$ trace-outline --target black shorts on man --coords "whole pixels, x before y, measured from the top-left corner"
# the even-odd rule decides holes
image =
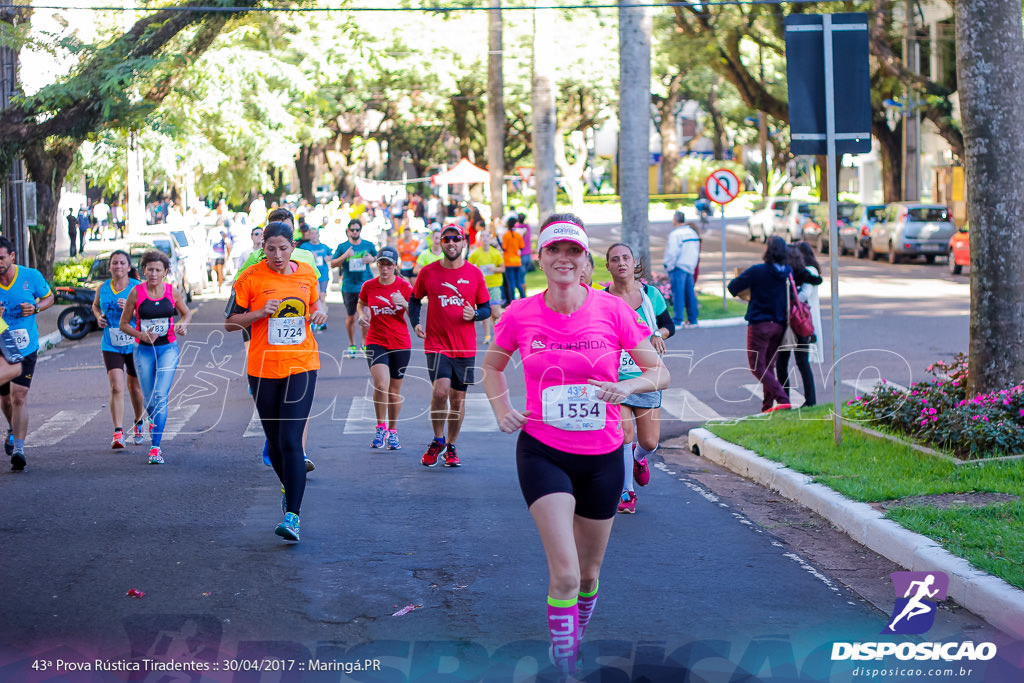
[[[433,383],[440,379],[451,379],[451,388],[457,391],[466,391],[470,385],[475,384],[475,356],[465,357],[450,357],[441,353],[426,353],[429,380]]]

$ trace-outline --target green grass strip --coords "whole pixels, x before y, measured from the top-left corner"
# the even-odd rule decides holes
[[[750,418],[732,423],[709,422],[704,426],[717,436],[750,449],[765,458],[783,464],[852,499],[863,502],[879,502],[914,496],[950,493],[995,492],[1024,496],[1024,461],[1012,461],[958,467],[941,459],[920,453],[902,445],[844,429],[842,445],[834,444],[830,404],[813,408],[773,413],[766,418]],[[908,529],[933,539],[946,549],[988,572],[1024,589],[1024,501],[970,508],[963,505],[943,510],[925,504],[889,509],[887,516]]]

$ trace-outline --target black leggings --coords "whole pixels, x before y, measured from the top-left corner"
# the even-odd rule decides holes
[[[809,345],[799,344],[792,352],[794,356],[795,362],[800,374],[804,390],[805,401],[804,406],[810,407],[816,404],[816,395],[815,382],[809,358]],[[776,376],[788,396],[790,395],[789,372],[789,358],[791,351],[780,349],[777,354]]]
[[[287,501],[287,512],[299,513],[306,482],[306,470],[302,442],[302,436],[311,408],[314,395],[317,374],[314,369],[284,378],[262,378],[248,375],[249,383],[268,443],[268,450],[271,463],[285,490]]]

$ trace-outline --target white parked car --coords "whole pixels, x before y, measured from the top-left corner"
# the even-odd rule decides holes
[[[771,197],[756,204],[753,211],[748,220],[748,233],[751,241],[758,240],[765,242],[769,236],[781,233],[784,229],[783,221],[786,209],[794,200],[787,197]]]
[[[790,243],[805,240],[816,243],[821,231],[814,223],[809,224],[812,212],[818,204],[817,202],[802,200],[793,200],[788,205],[783,220],[784,229],[781,235]],[[804,233],[807,226],[809,235]]]

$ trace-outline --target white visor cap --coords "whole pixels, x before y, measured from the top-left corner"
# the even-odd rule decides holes
[[[589,242],[588,237],[584,229],[575,223],[565,222],[555,222],[544,227],[539,236],[538,241],[538,251],[542,249],[549,244],[562,241],[567,241],[575,243],[582,247],[585,251],[589,252]]]

